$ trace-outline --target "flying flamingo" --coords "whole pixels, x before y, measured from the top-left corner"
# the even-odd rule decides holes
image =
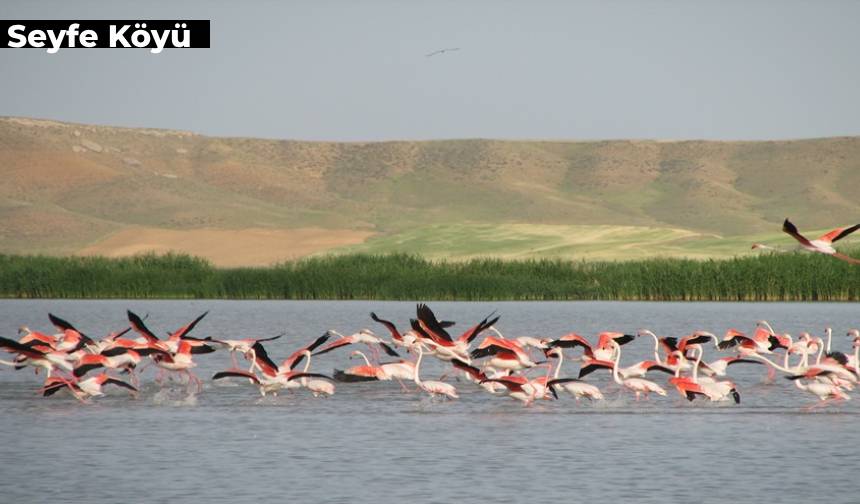
[[[518,375],[512,375],[496,378],[488,378],[481,381],[480,384],[491,383],[498,383],[503,385],[509,390],[508,396],[522,402],[524,406],[528,406],[532,404],[536,397],[537,391],[531,382],[526,376]],[[552,394],[556,394],[554,388],[550,388]]]
[[[202,390],[203,386],[202,381],[190,370],[197,365],[192,359],[192,346],[190,342],[185,340],[180,340],[176,353],[158,354],[154,354],[152,357],[154,363],[159,367],[165,370],[178,373],[187,376],[189,388],[192,383],[196,383],[198,393]]]
[[[410,392],[402,380],[414,381],[415,364],[411,362],[404,360],[376,365],[373,365],[368,358],[363,352],[356,350],[351,353],[350,357],[359,356],[365,361],[365,365],[361,366],[355,366],[346,370],[337,372],[339,381],[388,381],[393,379],[397,380],[404,392]]]
[[[490,328],[499,320],[499,316],[493,317],[493,313],[477,324],[469,328],[455,339],[445,330],[446,325],[439,321],[431,309],[426,304],[418,304],[416,310],[417,318],[410,321],[413,331],[418,334],[419,338],[437,358],[450,361],[456,358],[464,362],[470,363],[469,348],[473,340],[484,331]]]
[[[508,340],[491,336],[487,336],[478,347],[469,354],[470,359],[478,359],[489,356],[492,357],[487,366],[497,369],[515,371],[534,367],[540,364],[533,361],[525,350],[513,340]]]
[[[49,383],[46,383],[40,390],[45,397],[51,396],[66,386],[75,398],[83,400],[89,397],[104,396],[102,389],[104,385],[113,385],[128,389],[131,395],[135,396],[138,391],[137,388],[124,381],[114,378],[103,372],[89,378],[79,381],[60,378],[51,378]]]
[[[78,330],[67,321],[54,315],[49,313],[49,318],[52,323],[60,332],[60,337],[53,348],[59,351],[74,352],[81,349],[87,345],[92,345],[96,343],[93,340]]]
[[[355,356],[359,355],[365,360],[365,365],[353,366],[344,370],[334,370],[334,378],[342,382],[357,382],[390,380],[390,378],[380,366],[376,366],[372,364],[364,353],[359,351],[353,351],[350,355],[350,360]]]
[[[391,335],[393,344],[396,346],[402,347],[408,350],[414,347],[418,340],[418,334],[413,330],[408,331],[405,333],[401,334],[392,322],[378,317],[375,312],[371,312],[370,315],[373,320],[385,326]],[[445,322],[439,322],[444,327],[449,327],[455,323],[449,322]]]
[[[68,354],[66,352],[55,350],[48,346],[38,344],[28,345],[21,344],[14,340],[0,337],[0,347],[11,353],[15,353],[19,355],[20,361],[18,360],[12,364],[16,367],[30,364],[29,365],[46,370],[46,377],[51,377],[54,371],[58,369],[70,372],[73,370],[73,365]]]
[[[496,382],[486,381],[490,378],[497,378],[502,376],[501,374],[490,377],[483,371],[469,364],[458,359],[452,359],[451,362],[453,366],[463,372],[467,380],[477,384],[489,393],[494,394],[504,386]]]
[[[849,227],[837,228],[825,234],[814,240],[810,240],[800,234],[796,226],[786,218],[783,224],[783,231],[791,236],[800,243],[801,247],[806,250],[831,256],[852,264],[860,264],[860,260],[847,256],[836,251],[832,244],[838,241],[854,232],[860,228],[860,223]]]
[[[236,356],[237,353],[243,354],[248,354],[251,350],[252,346],[257,342],[267,342],[276,340],[283,336],[283,333],[272,337],[264,338],[223,339],[219,339],[205,338],[198,341],[206,341],[223,346],[225,348],[230,352],[232,363],[234,368],[238,368],[238,364]]]
[[[376,345],[381,348],[389,355],[395,357],[399,357],[399,354],[384,341],[367,328],[362,330],[349,336],[345,336],[333,330],[327,331],[332,335],[338,336],[339,339],[321,348],[312,355],[318,356],[348,345],[360,343],[366,344],[374,354],[374,358],[378,359],[379,353]]]

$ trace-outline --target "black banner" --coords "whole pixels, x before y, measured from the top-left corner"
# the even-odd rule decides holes
[[[160,53],[163,49],[182,48],[210,48],[210,20],[24,20],[18,21],[0,20],[0,29],[2,29],[2,48],[39,48],[55,54],[61,48],[148,48],[153,53]]]

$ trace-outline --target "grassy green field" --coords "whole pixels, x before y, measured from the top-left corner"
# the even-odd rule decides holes
[[[216,268],[204,260],[182,255],[144,256],[115,259],[92,257],[57,257],[0,255],[0,296],[11,298],[169,298],[297,299],[484,300],[606,300],[855,301],[860,300],[860,267],[817,254],[794,253],[741,257],[723,260],[649,259],[622,262],[545,259],[508,260],[476,259],[461,262],[433,261],[407,254],[382,255],[356,254],[310,258],[266,268]]]
[[[550,258],[575,258],[589,260],[630,260],[650,258],[727,258],[745,255],[758,255],[750,249],[752,244],[758,242],[782,245],[788,249],[794,245],[793,240],[783,233],[775,233],[728,237],[673,228],[630,226],[562,225],[538,224],[497,224],[457,223],[422,226],[392,235],[373,237],[361,244],[334,249],[334,253],[357,253],[384,254],[393,251],[436,259],[466,260],[471,258],[494,257],[504,259]]]

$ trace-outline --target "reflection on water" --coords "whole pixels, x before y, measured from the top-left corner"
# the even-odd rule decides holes
[[[764,384],[764,370],[757,365],[729,369],[742,394],[742,404],[686,402],[671,389],[669,397],[635,403],[629,394],[621,394],[603,371],[590,378],[607,396],[606,402],[577,404],[569,395],[526,408],[505,397],[492,397],[467,382],[453,382],[461,393],[460,401],[435,401],[419,394],[403,393],[397,383],[338,384],[334,397],[317,399],[304,392],[263,398],[246,382],[210,382],[211,373],[231,366],[227,353],[198,356],[197,374],[206,380],[203,392],[191,395],[182,383],[159,388],[147,370],[139,400],[116,390],[86,406],[67,396],[44,399],[34,394],[42,379],[29,370],[0,369],[0,442],[0,494],[5,502],[34,501],[91,502],[194,500],[210,502],[282,500],[341,502],[354,501],[405,502],[573,500],[603,499],[612,502],[723,501],[801,502],[823,495],[833,502],[856,502],[852,472],[856,469],[860,400],[809,415],[801,410],[813,400],[779,377],[774,384]],[[286,331],[287,336],[266,346],[277,362],[330,327],[344,333],[367,327],[384,334],[366,315],[372,310],[403,325],[415,309],[411,303],[380,302],[84,301],[0,301],[0,330],[8,337],[22,324],[48,331],[46,312],[56,312],[95,337],[125,326],[125,308],[151,314],[147,322],[159,334],[178,327],[204,310],[212,311],[194,332],[199,337],[263,337]],[[559,336],[573,330],[590,337],[602,330],[634,331],[644,326],[659,334],[680,336],[699,328],[720,334],[730,327],[749,330],[757,320],[768,319],[778,331],[821,333],[827,324],[834,328],[834,348],[848,352],[847,328],[860,326],[856,304],[570,303],[432,303],[439,315],[466,324],[496,309],[503,315],[499,327],[507,335]],[[349,365],[347,351],[336,351],[314,360],[314,370],[326,372]],[[647,358],[652,346],[645,339],[624,347],[625,363]],[[430,362],[422,376],[436,378],[446,370],[442,365]],[[574,375],[577,365],[567,362],[563,374]]]

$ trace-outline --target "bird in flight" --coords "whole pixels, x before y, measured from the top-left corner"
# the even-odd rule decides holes
[[[840,228],[831,231],[814,240],[810,240],[800,234],[796,226],[787,219],[785,219],[782,230],[791,236],[801,244],[801,248],[814,252],[830,255],[838,259],[854,264],[860,264],[860,260],[847,256],[836,251],[832,244],[841,239],[860,229],[860,224],[848,227]]]
[[[431,57],[438,54],[442,54],[448,52],[461,50],[460,49],[459,47],[454,47],[452,48],[446,48],[434,51],[425,55],[425,57]]]

